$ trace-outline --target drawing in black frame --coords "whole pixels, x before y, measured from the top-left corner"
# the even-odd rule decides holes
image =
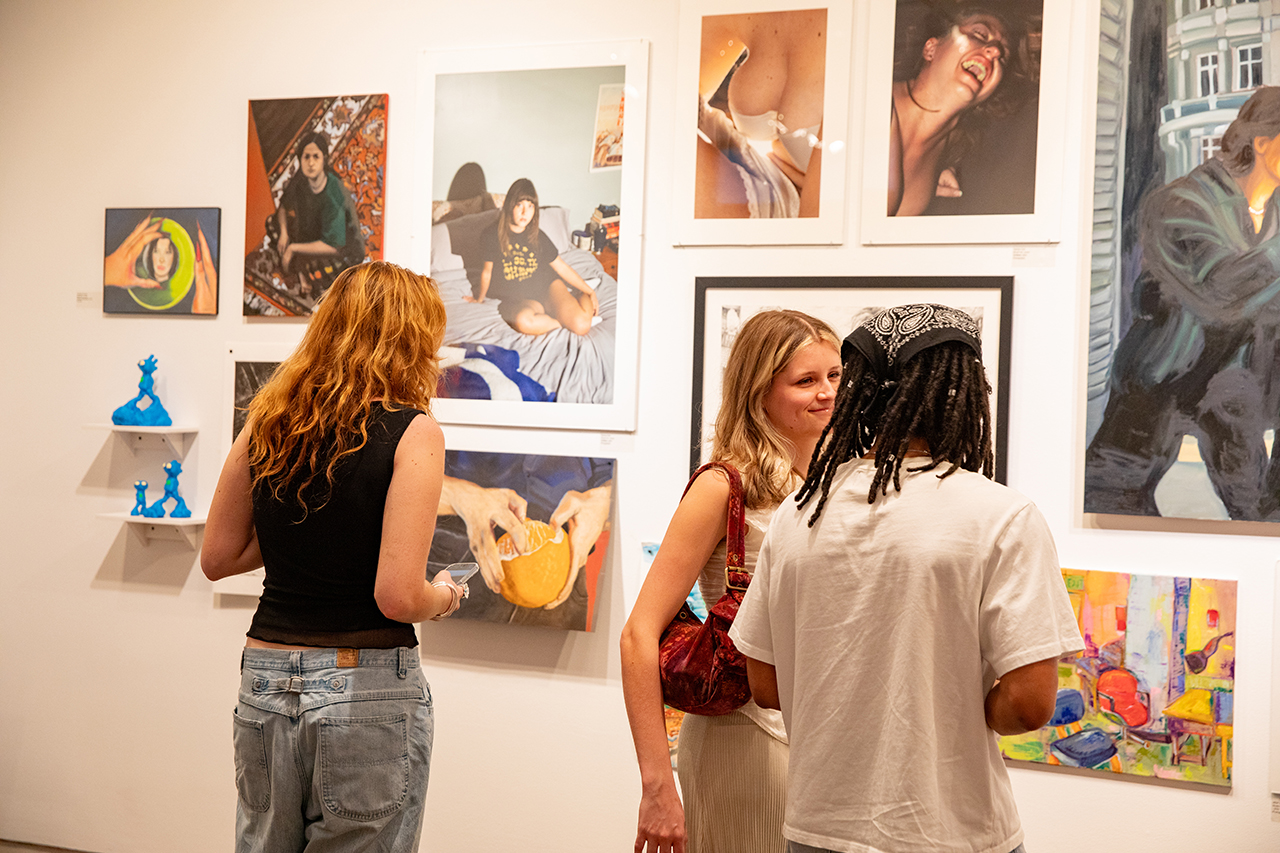
[[[738,327],[757,311],[781,308],[803,311],[828,322],[841,338],[879,309],[920,301],[947,304],[975,315],[982,329],[984,360],[993,390],[995,480],[1006,483],[1013,278],[1008,276],[972,277],[882,277],[699,277],[695,283],[694,342],[690,471],[702,464],[711,436],[711,424],[720,403],[720,373]],[[708,348],[707,341],[713,335],[719,338],[719,347]],[[704,381],[708,375],[715,377],[715,382]]]

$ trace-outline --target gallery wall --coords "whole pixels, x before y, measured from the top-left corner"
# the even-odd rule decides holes
[[[868,28],[870,3],[855,3],[845,233],[837,247],[671,248],[679,4],[672,0],[594,7],[501,0],[341,3],[328,0],[170,4],[5,0],[0,5],[0,155],[6,203],[0,211],[0,364],[0,685],[0,838],[106,853],[214,853],[231,845],[235,798],[230,741],[239,652],[254,602],[216,593],[183,542],[140,544],[118,523],[96,517],[132,504],[127,480],[167,459],[162,451],[131,451],[98,424],[136,391],[138,359],[154,352],[160,360],[158,390],[176,421],[200,427],[181,484],[190,504],[206,510],[224,453],[226,344],[297,340],[299,322],[245,321],[240,312],[248,100],[370,91],[390,95],[385,246],[387,260],[413,258],[415,160],[418,63],[423,49],[646,38],[650,42],[638,414],[634,433],[521,432],[446,427],[449,441],[508,440],[519,450],[602,449],[618,457],[613,526],[594,633],[464,623],[421,626],[422,657],[436,705],[436,736],[422,850],[622,851],[631,849],[640,785],[622,702],[616,642],[639,581],[641,542],[660,540],[688,472],[694,278],[713,275],[1013,275],[1015,279],[1009,425],[1009,482],[1043,509],[1068,568],[1238,580],[1233,788],[1226,795],[1020,769],[1011,772],[1030,851],[1052,853],[1094,849],[1271,851],[1280,848],[1280,825],[1272,822],[1267,766],[1278,739],[1270,723],[1274,581],[1280,541],[1267,526],[1152,521],[1105,527],[1081,513],[1088,260],[1098,2],[1071,2],[1067,94],[1061,109],[1064,145],[1061,241],[1019,252],[1009,245],[863,247],[858,234],[866,63],[888,49]],[[216,318],[105,317],[101,311],[103,212],[107,207],[221,207],[223,216],[220,311]]]

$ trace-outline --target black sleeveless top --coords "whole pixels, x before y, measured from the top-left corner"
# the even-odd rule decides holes
[[[326,483],[323,473],[317,479],[319,493],[306,502],[312,509],[306,515],[296,502],[296,491],[285,486],[278,501],[271,496],[272,483],[259,483],[253,490],[253,517],[266,572],[263,592],[247,636],[281,644],[327,647],[372,648],[415,647],[418,642],[412,625],[391,620],[382,614],[373,598],[386,496],[392,476],[395,452],[402,435],[419,410],[388,411],[376,404],[369,416],[367,441],[361,449],[343,459],[335,469],[333,490],[326,504],[316,509]]]

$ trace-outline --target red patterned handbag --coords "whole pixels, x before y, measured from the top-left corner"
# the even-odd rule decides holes
[[[750,582],[750,576],[744,569],[745,539],[744,505],[741,478],[736,468],[724,463],[711,463],[698,468],[686,487],[685,493],[700,474],[710,468],[719,468],[727,474],[730,486],[726,542],[726,593],[710,609],[705,623],[698,619],[686,602],[661,635],[659,647],[659,667],[663,699],[666,704],[685,712],[708,716],[728,714],[745,704],[752,697],[747,678],[745,657],[737,650],[727,634]]]

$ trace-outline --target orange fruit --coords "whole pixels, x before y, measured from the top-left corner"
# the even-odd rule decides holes
[[[527,608],[543,607],[559,595],[568,579],[570,568],[570,549],[568,539],[561,527],[554,528],[541,521],[526,518],[524,526],[529,552],[520,555],[509,533],[504,533],[496,543],[505,574],[500,586],[503,597],[512,603]]]

